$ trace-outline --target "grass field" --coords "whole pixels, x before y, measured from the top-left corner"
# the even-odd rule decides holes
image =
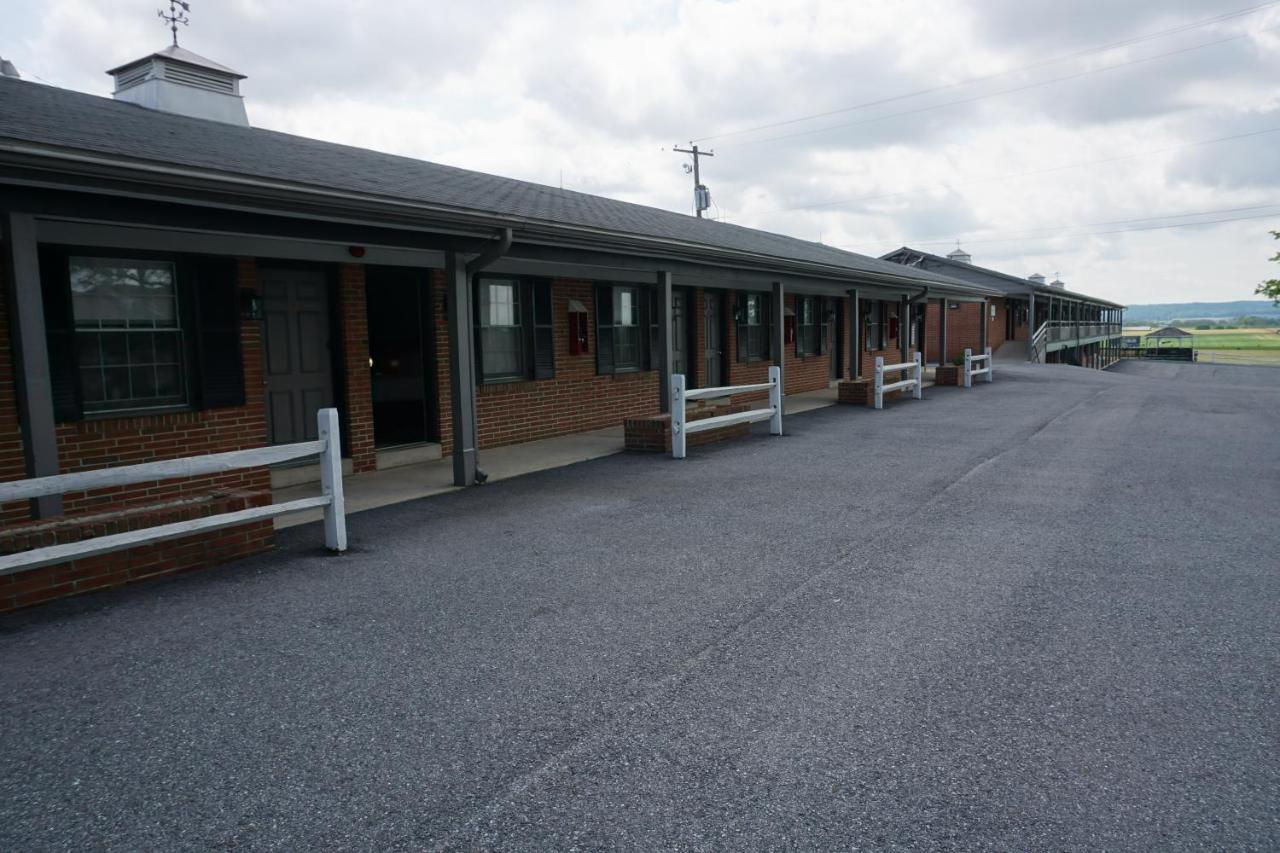
[[[1186,330],[1193,334],[1193,344],[1198,362],[1209,363],[1268,365],[1280,366],[1280,334],[1276,328],[1260,328],[1256,329],[1244,329]],[[1143,346],[1155,348],[1158,344],[1157,339],[1144,337]],[[1165,339],[1169,345],[1174,345],[1171,339]],[[1140,334],[1135,331],[1128,334]]]

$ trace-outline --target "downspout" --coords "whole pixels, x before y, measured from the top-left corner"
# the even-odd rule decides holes
[[[472,281],[475,275],[501,258],[509,251],[513,240],[513,232],[511,228],[502,228],[493,240],[489,241],[478,255],[466,263],[465,268],[468,288]],[[487,480],[487,475],[478,465],[478,447],[474,450],[475,458],[475,485],[483,485]],[[469,390],[472,396],[473,418],[472,426],[478,428],[474,421],[475,378],[472,372],[472,386]]]

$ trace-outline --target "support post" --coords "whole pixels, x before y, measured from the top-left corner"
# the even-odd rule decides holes
[[[939,364],[943,365],[947,363],[947,300],[944,296],[939,302],[940,319],[939,322]]]
[[[850,290],[851,302],[850,329],[850,351],[849,355],[850,363],[850,380],[858,380],[861,376],[861,355],[863,344],[861,337],[861,316],[859,290]]]
[[[993,381],[993,376],[994,360],[992,356],[992,350],[990,346],[985,347],[986,360],[985,361],[986,372],[985,375],[985,381],[989,383]]]
[[[672,273],[665,271],[657,272],[658,332],[659,380],[660,412],[672,412],[672,373],[673,351],[672,331],[674,323],[673,312],[673,294]]]
[[[684,374],[673,374],[671,378],[670,386],[671,446],[672,458],[681,459],[686,458],[686,436],[685,432],[686,414],[686,402],[685,398],[686,380]]]
[[[918,400],[922,399],[923,393],[923,360],[921,351],[917,351],[915,354],[914,378],[915,382],[913,393],[914,398]]]
[[[773,413],[770,422],[770,434],[778,436],[783,435],[783,408],[781,378],[781,368],[772,365],[769,370],[769,379],[771,386],[769,393],[769,400]]]
[[[779,385],[785,395],[785,372],[784,368],[786,347],[785,342],[785,299],[784,286],[782,282],[774,281],[772,287],[772,312],[773,324],[771,330],[772,339],[771,343],[774,365],[779,368]]]
[[[44,316],[35,221],[31,214],[6,213],[0,216],[0,238],[3,242],[5,274],[10,315],[11,340],[14,362],[18,409],[26,474],[30,478],[55,475],[59,472],[54,411]],[[31,499],[30,512],[35,519],[54,517],[62,513],[62,497],[58,494]]]
[[[1034,338],[1037,330],[1036,319],[1036,295],[1033,289],[1029,294],[1029,307],[1027,345],[1027,357],[1030,362],[1034,355]]]
[[[972,349],[967,347],[964,351],[964,388],[972,388]]]
[[[322,493],[330,501],[324,508],[325,547],[332,551],[341,552],[347,549],[347,536],[345,520],[345,506],[338,413],[335,408],[324,408],[317,412],[317,433],[320,440],[325,442],[325,448],[321,456],[321,477]]]
[[[989,320],[989,303],[985,298],[981,304],[981,321],[979,329],[980,333],[980,338],[979,345],[980,349],[985,350],[989,339],[989,332],[988,328]]]
[[[910,349],[910,297],[904,294],[900,299],[898,331],[899,335],[900,362],[908,362]]]
[[[875,361],[874,388],[874,408],[878,410],[883,408],[884,361],[883,356],[876,356]]]
[[[478,437],[477,432],[475,394],[475,357],[471,287],[464,260],[454,250],[446,253],[446,288],[452,423],[454,485],[469,486],[476,483]]]

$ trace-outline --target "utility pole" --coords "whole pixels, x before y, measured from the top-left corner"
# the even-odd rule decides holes
[[[692,173],[695,185],[694,189],[695,211],[698,218],[702,218],[702,211],[710,207],[710,193],[700,180],[700,157],[713,157],[715,152],[705,151],[700,151],[696,144],[690,143],[691,147],[688,150],[672,146],[674,151],[692,155],[693,161]],[[686,164],[686,171],[690,171]]]

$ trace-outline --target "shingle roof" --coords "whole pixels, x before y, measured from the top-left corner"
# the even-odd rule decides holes
[[[993,287],[1009,291],[1008,285],[1017,285],[1020,291],[1028,290],[1055,295],[1063,295],[1116,307],[1124,307],[1117,303],[1058,287],[1033,282],[1028,279],[966,262],[904,246],[881,256],[883,260],[903,253],[916,256],[945,267],[949,266],[991,279]]]
[[[805,240],[592,195],[264,129],[244,127],[157,111],[128,103],[24,81],[0,79],[0,138],[98,154],[440,206],[520,220],[599,229],[623,235],[678,241],[717,249],[765,255],[784,260],[825,265],[902,280],[902,266]],[[914,269],[910,277],[981,294],[983,287]]]

